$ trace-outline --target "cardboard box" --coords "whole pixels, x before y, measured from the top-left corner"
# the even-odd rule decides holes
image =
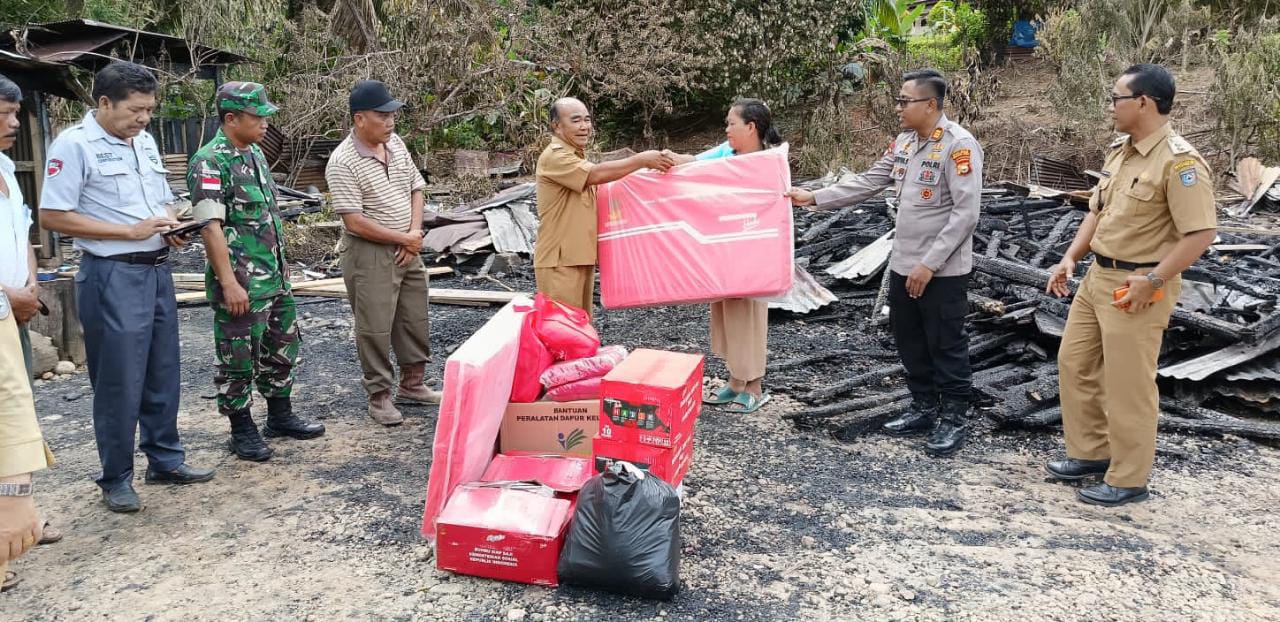
[[[458,487],[437,519],[437,567],[442,570],[475,576],[554,587],[558,585],[557,565],[566,529],[572,516],[572,501],[560,498],[549,497],[513,489],[466,484]]]
[[[563,454],[590,457],[592,453],[592,439],[598,428],[600,402],[594,399],[569,402],[542,401],[529,403],[509,403],[503,417],[500,433],[500,449],[501,453],[522,452],[533,452]]]
[[[597,473],[603,472],[613,460],[619,460],[629,462],[675,486],[679,486],[691,466],[693,453],[693,438],[688,438],[680,448],[670,449],[627,442],[619,442],[597,437],[594,441],[594,466]]]
[[[703,356],[638,348],[605,377],[601,386],[601,410],[599,418],[599,438],[613,441],[636,443],[668,448],[681,447],[693,434],[696,419],[700,413],[703,382]]]

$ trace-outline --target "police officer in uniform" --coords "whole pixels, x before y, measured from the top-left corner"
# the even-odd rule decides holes
[[[324,425],[299,418],[292,410],[290,400],[300,340],[296,319],[296,307],[287,278],[282,226],[275,187],[266,159],[257,144],[265,136],[269,118],[279,109],[268,100],[264,85],[250,82],[230,82],[221,86],[216,95],[216,106],[222,126],[212,140],[195,153],[190,162],[188,180],[195,219],[209,221],[202,233],[208,258],[205,289],[214,309],[214,328],[219,412],[228,417],[231,429],[230,450],[243,460],[266,461],[273,455],[253,421],[250,411],[252,384],[267,399],[268,415],[263,431],[268,437],[315,438],[325,433]]]
[[[591,317],[597,254],[597,222],[594,186],[614,181],[643,168],[665,171],[676,164],[672,154],[650,150],[619,160],[595,164],[586,159],[585,150],[593,134],[593,119],[584,103],[574,98],[563,98],[553,103],[548,111],[553,137],[538,159],[536,171],[536,196],[539,224],[534,260],[537,290],[552,299],[585,310]]]
[[[907,73],[895,104],[903,129],[876,164],[861,175],[814,192],[793,188],[790,192],[794,205],[832,209],[861,202],[892,186],[899,202],[890,266],[890,321],[913,401],[907,413],[883,426],[887,432],[901,436],[929,432],[924,449],[934,457],[954,454],[966,441],[971,394],[971,374],[965,318],[968,308],[967,290],[972,267],[972,237],[979,217],[982,182],[983,151],[976,140],[967,130],[947,119],[942,110],[948,84],[938,71],[928,69]]]
[[[1116,506],[1148,498],[1147,484],[1154,460],[1159,397],[1155,379],[1162,338],[1180,293],[1180,273],[1194,264],[1217,235],[1211,171],[1193,146],[1171,130],[1169,118],[1176,91],[1174,78],[1163,66],[1143,64],[1131,67],[1116,81],[1110,100],[1115,129],[1125,134],[1114,142],[1090,201],[1090,210],[1062,261],[1053,268],[1046,290],[1060,296],[1069,295],[1068,283],[1079,259],[1092,250],[1095,258],[1075,293],[1059,352],[1060,392],[1067,457],[1047,462],[1046,470],[1057,479],[1072,481],[1103,475],[1102,483],[1079,490],[1078,499],[1094,505]]]
[[[96,74],[91,94],[98,106],[87,113],[82,122],[63,131],[51,144],[40,204],[43,227],[75,238],[75,246],[84,253],[76,278],[78,313],[83,326],[89,376],[94,392],[93,419],[102,472],[98,480],[107,507],[114,512],[138,512],[143,506],[132,486],[135,433],[148,460],[146,482],[184,484],[211,480],[214,471],[187,466],[176,423],[180,394],[178,323],[172,277],[167,261],[170,246],[180,246],[185,240],[164,234],[177,224],[171,205],[174,199],[156,142],[146,130],[156,105],[157,80],[146,68],[128,62],[113,62]]]

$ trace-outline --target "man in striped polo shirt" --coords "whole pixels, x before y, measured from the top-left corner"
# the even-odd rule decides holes
[[[395,376],[389,355],[393,348],[401,371],[397,399],[421,403],[439,403],[441,394],[423,384],[429,352],[428,279],[420,254],[424,232],[422,228],[425,183],[402,139],[395,132],[396,116],[403,103],[394,99],[382,82],[367,80],[356,83],[349,98],[353,130],[331,155],[325,171],[333,209],[343,220],[345,230],[339,249],[343,276],[354,315],[358,353],[363,372],[363,385],[369,396],[369,415],[385,426],[399,425],[404,419],[391,400]]]

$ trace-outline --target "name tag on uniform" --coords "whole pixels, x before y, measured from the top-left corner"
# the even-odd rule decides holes
[[[936,169],[934,170],[940,169],[941,165],[940,161],[930,160],[921,160],[921,166],[927,168]]]

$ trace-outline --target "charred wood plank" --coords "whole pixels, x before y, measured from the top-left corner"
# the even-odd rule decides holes
[[[845,423],[838,428],[832,431],[832,436],[839,441],[848,442],[860,437],[878,430],[890,419],[907,410],[910,406],[910,399],[904,399],[858,413],[854,419]]]
[[[848,349],[838,349],[834,350],[830,350],[807,356],[768,364],[766,368],[768,372],[774,372],[803,366],[837,357],[851,355],[853,351]]]
[[[1037,268],[1041,266],[1046,257],[1051,250],[1055,248],[1069,227],[1073,225],[1076,221],[1076,214],[1074,211],[1061,217],[1057,222],[1049,234],[1040,242],[1041,247],[1030,261],[1030,265]]]
[[[987,274],[1032,287],[1044,287],[1048,279],[1048,271],[1001,259],[974,256],[975,269]],[[1208,334],[1235,342],[1250,336],[1247,327],[1222,320],[1205,314],[1179,308],[1173,312],[1172,321],[1177,324],[1202,331]],[[1070,285],[1074,290],[1079,287],[1079,279],[1072,278]]]
[[[833,216],[810,227],[798,240],[802,242],[808,242],[816,238],[856,209],[858,205],[850,205],[841,209]]]
[[[1000,249],[1005,233],[1004,231],[998,230],[992,233],[987,246],[984,252],[984,256],[990,258],[996,257]]]
[[[783,419],[819,419],[836,417],[846,414],[856,414],[864,410],[877,407],[890,402],[896,402],[910,397],[910,392],[906,388],[889,393],[877,394],[872,396],[833,403],[828,405],[784,414]]]
[[[1280,424],[1254,422],[1230,417],[1226,420],[1218,420],[1208,421],[1172,416],[1164,416],[1159,419],[1159,429],[1201,434],[1224,435],[1229,434],[1253,439],[1273,441],[1280,440]]]
[[[845,394],[855,389],[886,378],[896,376],[904,371],[904,367],[899,363],[874,369],[822,388],[815,389],[801,398],[804,402],[815,403],[822,402],[837,396]]]
[[[819,255],[831,251],[853,245],[854,239],[859,236],[859,232],[845,232],[819,242],[812,243],[796,249],[795,256],[800,257]]]
[[[900,363],[870,370],[836,383],[816,389],[799,398],[808,403],[820,403],[850,392],[867,384],[900,374],[905,370]],[[970,346],[970,360],[978,360],[1018,339],[1016,335],[1004,333],[976,340]]]

